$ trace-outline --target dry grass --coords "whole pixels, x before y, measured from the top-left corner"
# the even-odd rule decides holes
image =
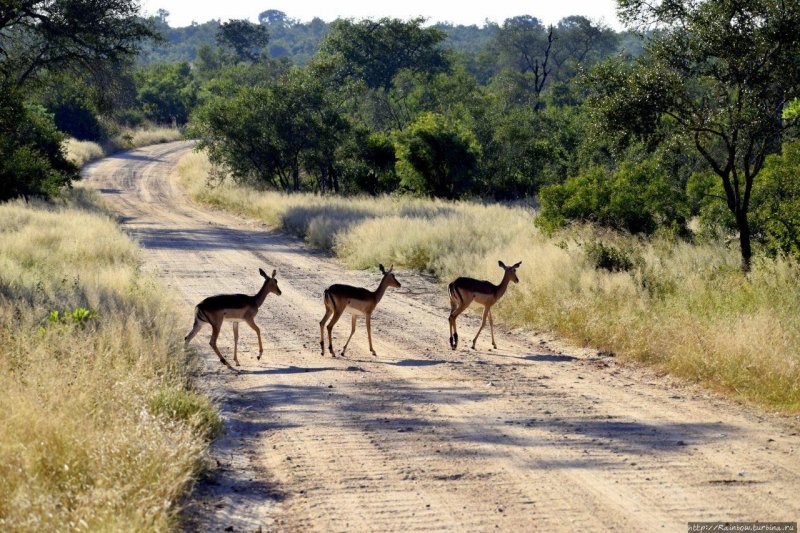
[[[126,150],[150,145],[176,141],[182,139],[182,133],[176,128],[149,125],[144,127],[136,128],[125,128],[111,140],[111,145],[115,151]]]
[[[198,472],[209,435],[219,430],[219,420],[210,401],[188,389],[188,362],[162,289],[139,271],[137,249],[107,217],[76,209],[27,206],[21,203],[0,205],[0,338],[0,455],[0,531],[127,530],[165,530],[177,524],[178,501]],[[84,308],[97,312],[95,317],[82,320],[74,310]]]
[[[64,144],[68,159],[80,167],[85,165],[106,155],[102,147],[97,143],[90,141],[82,141],[72,138],[67,138]]]
[[[150,145],[176,141],[182,139],[182,133],[176,128],[149,125],[141,128],[124,128],[118,134],[114,136],[103,146],[97,143],[89,141],[81,141],[71,138],[66,139],[64,146],[67,153],[67,158],[80,167],[93,161],[117,152]]]
[[[800,411],[800,313],[796,312],[800,295],[800,267],[794,260],[758,261],[748,279],[740,275],[737,251],[719,243],[692,245],[662,237],[647,241],[580,228],[547,239],[534,227],[532,211],[505,206],[390,198],[325,198],[309,194],[291,195],[256,191],[230,184],[214,188],[205,187],[210,166],[204,154],[192,153],[183,159],[178,168],[190,193],[197,201],[260,219],[304,237],[309,243],[332,250],[351,268],[373,268],[379,262],[427,270],[447,281],[461,274],[499,281],[498,258],[508,263],[521,260],[520,281],[497,306],[504,321],[557,333],[576,343],[619,353],[622,357],[644,361],[733,396],[790,411]],[[629,272],[611,272],[596,268],[586,253],[587,243],[597,241],[611,244],[637,260]]]

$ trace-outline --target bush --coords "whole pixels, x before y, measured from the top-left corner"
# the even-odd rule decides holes
[[[633,233],[651,234],[661,226],[674,227],[679,231],[685,231],[687,207],[685,195],[682,191],[676,191],[656,162],[651,159],[639,163],[625,162],[617,170],[610,172],[601,167],[595,167],[561,184],[544,187],[540,194],[541,212],[536,222],[538,226],[549,233],[571,222],[590,222],[602,226]]]
[[[471,190],[477,170],[480,148],[474,134],[461,124],[436,113],[423,113],[408,128],[397,135],[398,171],[403,186],[416,193],[441,198],[458,198]]]
[[[611,272],[630,271],[643,262],[642,258],[635,253],[598,240],[586,242],[584,245],[585,254],[590,263],[597,269],[603,269]]]
[[[217,410],[209,399],[191,391],[175,387],[163,387],[149,400],[149,409],[152,414],[183,423],[209,439],[214,439],[222,434],[223,424]]]
[[[42,107],[25,105],[19,95],[12,91],[0,90],[0,201],[22,196],[27,197],[52,197],[58,195],[62,187],[68,186],[73,180],[78,179],[77,167],[67,159],[62,147],[64,137],[56,128],[51,116],[46,113]]]

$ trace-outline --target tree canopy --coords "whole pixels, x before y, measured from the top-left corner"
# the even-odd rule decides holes
[[[752,252],[748,215],[754,185],[768,155],[779,151],[785,134],[798,126],[798,118],[782,118],[784,107],[800,94],[800,10],[799,3],[768,0],[721,0],[712,2],[620,0],[620,13],[625,21],[640,26],[655,25],[658,29],[646,47],[644,54],[632,66],[618,61],[596,72],[593,81],[599,123],[609,130],[647,137],[669,130],[688,137],[702,158],[721,180],[726,204],[736,220],[744,270],[749,269]]]

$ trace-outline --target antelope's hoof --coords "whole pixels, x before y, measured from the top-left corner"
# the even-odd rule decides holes
[[[493,348],[496,349],[497,349],[497,345],[495,344],[493,344]]]

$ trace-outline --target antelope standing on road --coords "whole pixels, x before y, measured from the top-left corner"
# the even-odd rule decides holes
[[[504,269],[504,276],[499,284],[495,285],[488,281],[478,280],[472,278],[460,277],[448,285],[451,304],[451,312],[449,316],[450,328],[450,345],[454,351],[458,346],[458,335],[456,325],[456,319],[474,301],[484,306],[482,323],[472,343],[472,348],[476,350],[476,342],[486,322],[487,316],[489,320],[493,348],[497,348],[494,337],[493,322],[491,307],[505,294],[509,281],[520,282],[515,272],[521,264],[521,261],[510,267],[506,266],[502,261],[498,261],[499,266]]]
[[[270,278],[262,269],[258,269],[260,274],[265,280],[260,290],[253,296],[242,294],[225,294],[212,296],[205,299],[196,306],[194,324],[192,329],[185,338],[185,343],[189,343],[192,339],[207,322],[212,328],[210,344],[222,363],[230,367],[229,363],[221,354],[216,343],[222,325],[225,320],[232,321],[234,337],[234,363],[239,366],[237,354],[238,342],[238,327],[240,320],[245,322],[257,333],[259,348],[258,361],[263,353],[263,347],[259,328],[256,324],[254,319],[269,293],[281,295],[276,278],[276,269]]]
[[[332,345],[332,329],[344,311],[351,311],[351,333],[341,353],[343,357],[356,327],[357,316],[361,315],[365,316],[370,351],[373,355],[377,355],[372,345],[371,330],[371,315],[388,287],[401,288],[400,284],[393,273],[393,266],[387,271],[381,263],[379,267],[383,277],[377,289],[373,291],[363,288],[340,284],[335,284],[329,287],[324,293],[325,314],[320,323],[321,344],[321,352],[324,357],[324,329],[326,321],[332,316],[327,326],[330,354],[335,357]]]

